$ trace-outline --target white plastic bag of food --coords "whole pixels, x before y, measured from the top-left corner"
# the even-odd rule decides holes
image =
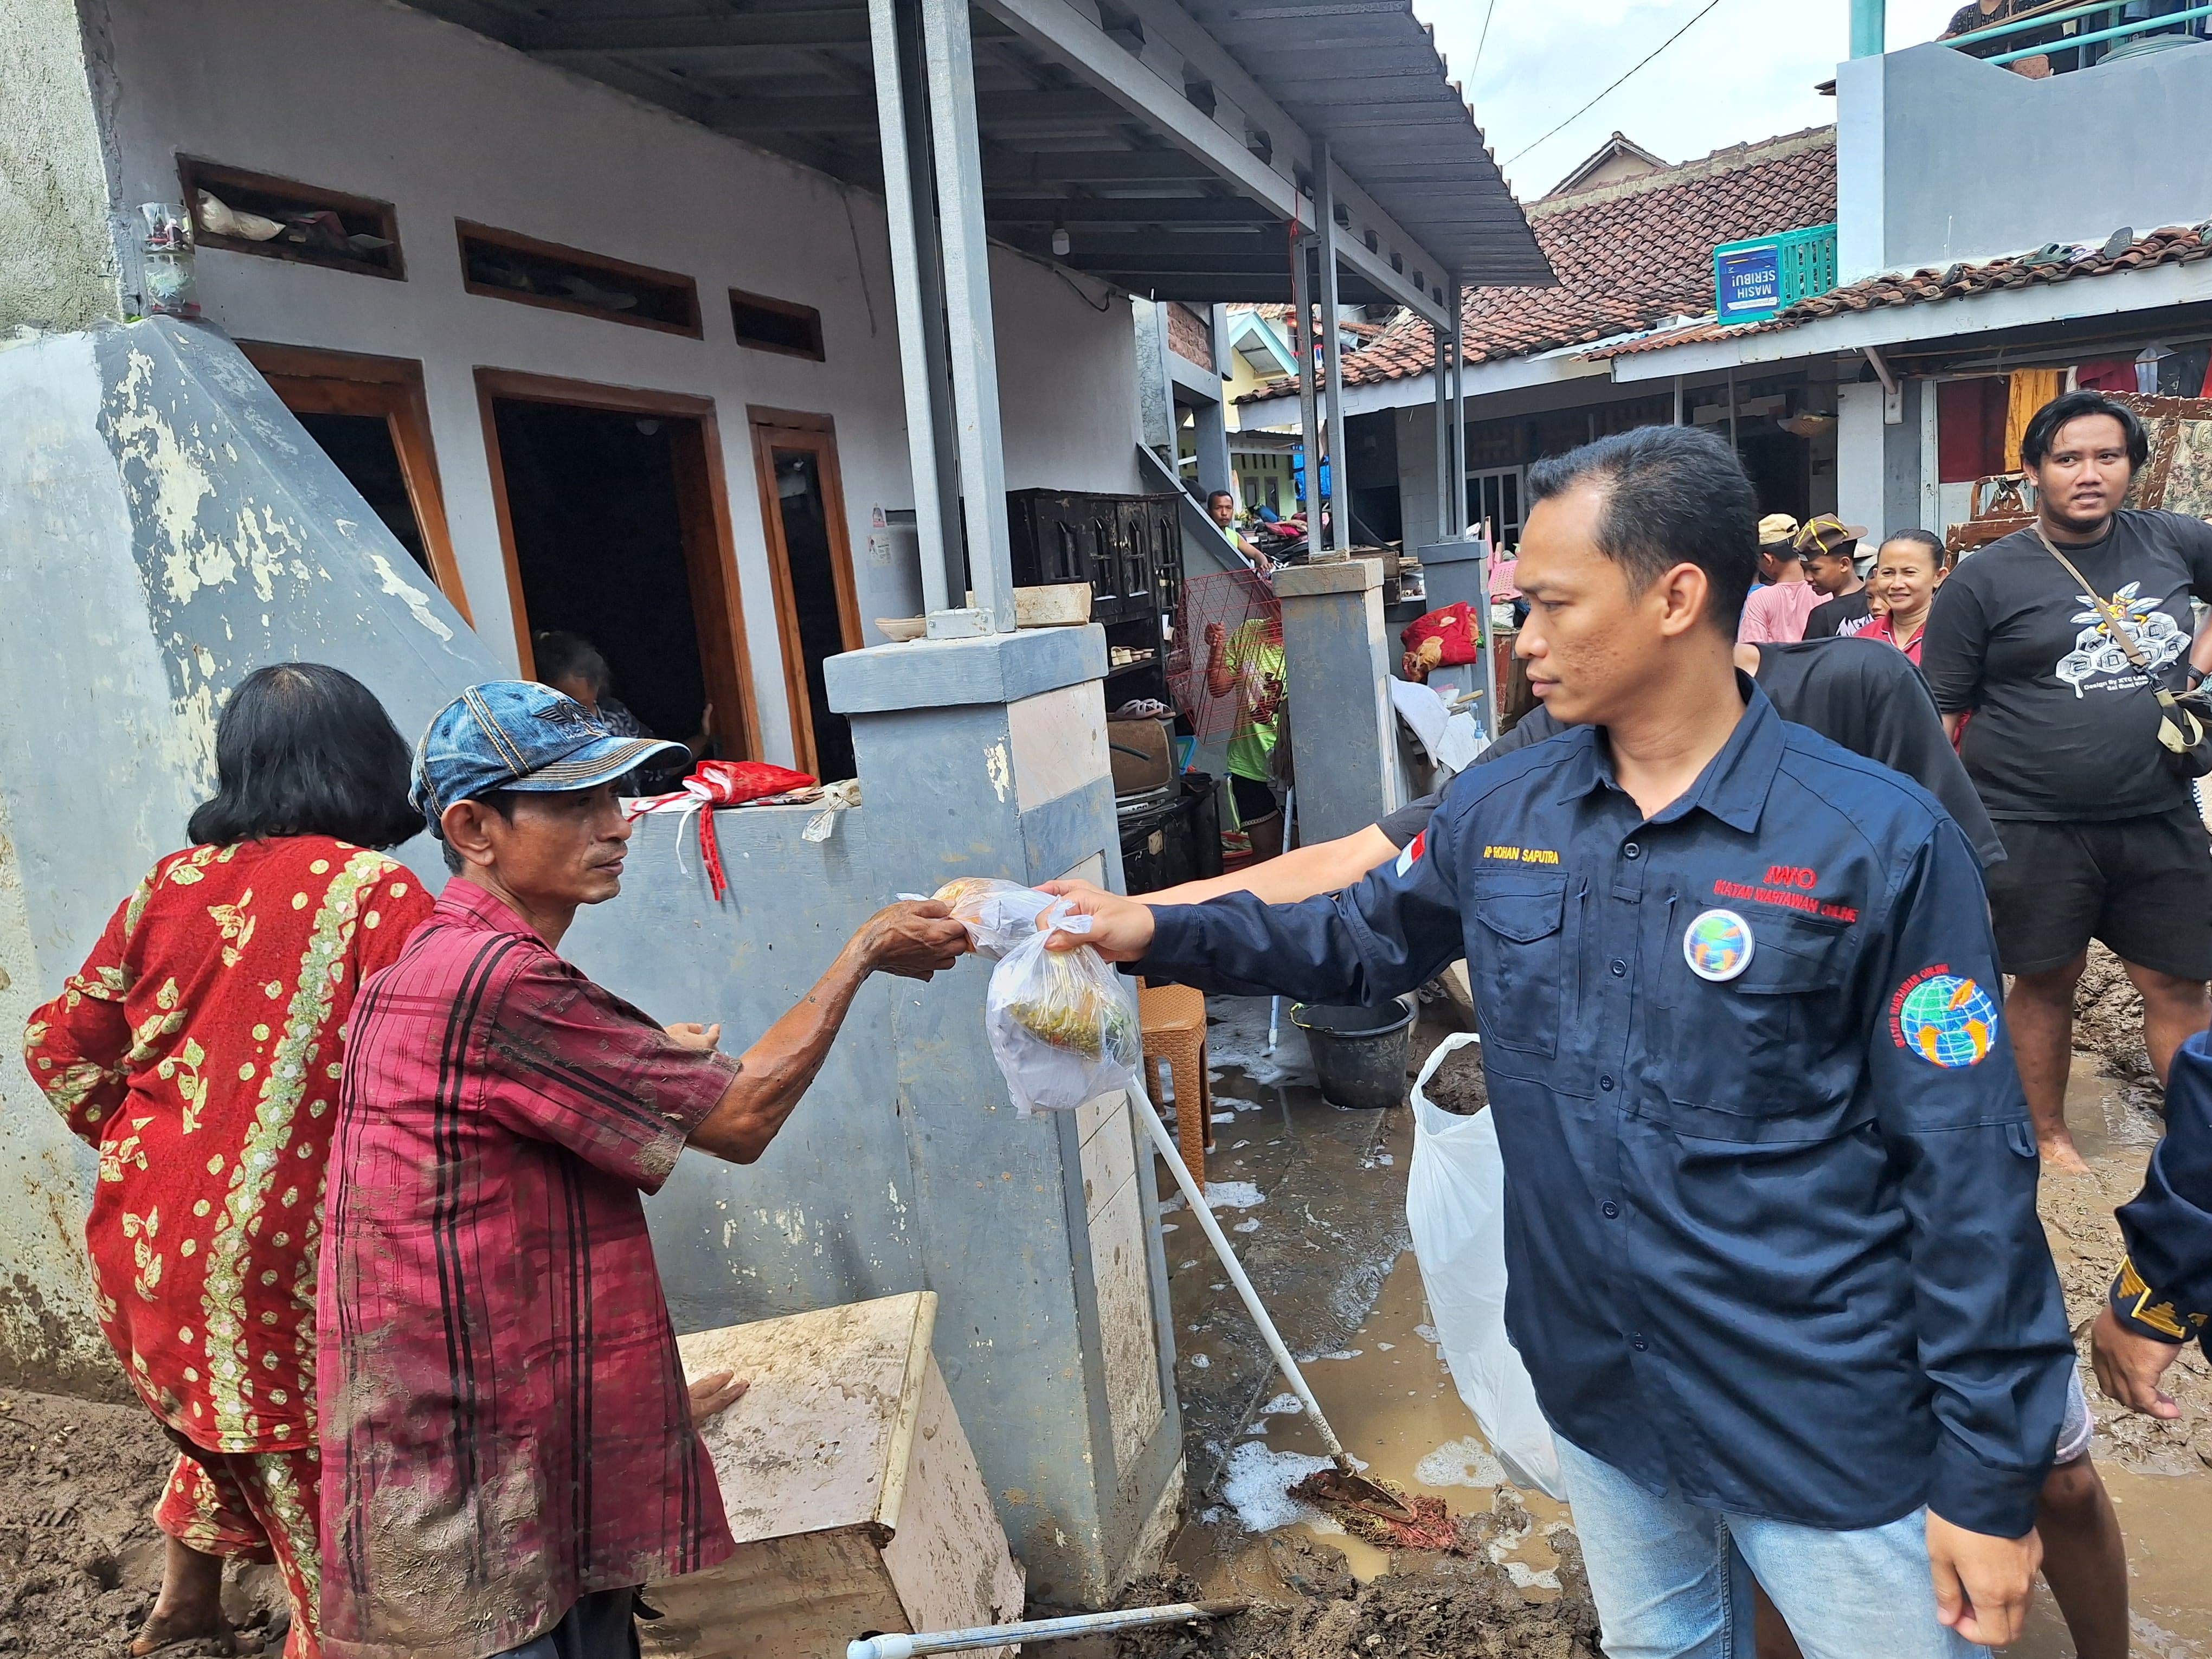
[[[987,995],[988,1036],[1020,1117],[1042,1110],[1071,1110],[1135,1080],[1141,1063],[1141,1039],[1135,1000],[1128,981],[1088,945],[1061,952],[1044,948],[1049,933],[1031,921],[1026,936],[1009,948],[993,972]],[[1043,902],[1033,916],[1055,905],[1054,924],[1071,933],[1089,932],[1090,919],[1073,915],[1048,896],[1036,894]]]
[[[1424,1088],[1448,1055],[1479,1040],[1470,1033],[1446,1037],[1424,1064],[1411,1095],[1417,1131],[1407,1193],[1407,1218],[1434,1330],[1460,1396],[1476,1419],[1512,1480],[1565,1501],[1556,1449],[1525,1365],[1507,1334],[1504,1310],[1508,1274],[1504,1253],[1504,1170],[1490,1109],[1465,1117],[1446,1112],[1428,1099]]]
[[[929,897],[947,906],[952,917],[964,925],[975,953],[995,961],[1035,932],[1037,917],[1055,902],[1050,896],[1014,882],[995,878],[963,877],[945,883]]]

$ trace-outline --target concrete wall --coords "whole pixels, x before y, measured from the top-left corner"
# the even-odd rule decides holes
[[[2053,240],[2101,243],[2114,228],[2197,223],[2212,211],[2212,146],[2203,142],[2207,107],[2212,107],[2212,46],[2201,43],[2033,81],[1936,44],[1842,64],[1838,79],[1839,262],[1845,282],[1881,269],[1934,264],[2031,249]]]
[[[93,1156],[70,1136],[12,1052],[32,1008],[53,994],[155,858],[183,844],[185,818],[212,790],[215,715],[239,678],[270,660],[311,659],[344,667],[375,689],[403,732],[416,732],[457,690],[494,668],[465,626],[236,350],[212,330],[165,320],[46,338],[0,352],[0,1124],[12,1202],[0,1208],[0,1376],[100,1394],[123,1385],[94,1319],[81,1237]],[[423,836],[401,854],[439,881],[443,870]]]
[[[1923,398],[1935,397],[1932,383],[1908,380],[1901,384],[1902,420],[1893,423],[1884,421],[1884,389],[1875,381],[1838,385],[1836,469],[1837,512],[1846,522],[1865,525],[1870,532],[1869,544],[1897,530],[1920,526],[1942,533],[1943,525],[1927,523],[1930,510],[1922,491]]]
[[[0,9],[0,334],[22,323],[67,331],[120,318],[114,245],[110,232],[110,161],[100,118],[106,88],[95,51],[88,52],[75,0],[11,0]]]
[[[472,370],[479,365],[708,397],[716,401],[757,704],[769,757],[791,758],[784,679],[744,410],[751,404],[835,417],[862,619],[907,611],[912,577],[874,568],[862,555],[873,509],[912,506],[884,212],[880,201],[387,0],[112,0],[120,200],[175,198],[179,152],[394,202],[408,272],[404,283],[211,249],[197,262],[205,313],[234,337],[420,359],[462,584],[487,649],[511,664],[513,629]],[[1127,303],[997,249],[992,259],[1008,487],[1134,489],[1134,389]],[[463,292],[454,219],[470,219],[690,276],[700,291],[706,337],[694,340]],[[737,347],[724,295],[732,286],[818,307],[828,349],[822,364]]]

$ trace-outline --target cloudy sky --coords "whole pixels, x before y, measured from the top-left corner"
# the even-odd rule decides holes
[[[1848,0],[1719,0],[1660,56],[1553,137],[1544,136],[1705,8],[1708,0],[1414,0],[1415,12],[1436,28],[1437,41],[1519,196],[1540,196],[1616,130],[1669,161],[1684,161],[1722,147],[1830,122],[1835,104],[1813,91],[1846,52]],[[1961,0],[1888,0],[1887,28],[1893,49],[1932,38],[1940,31]]]

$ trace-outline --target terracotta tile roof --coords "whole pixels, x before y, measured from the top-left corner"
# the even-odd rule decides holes
[[[1944,301],[1972,299],[1981,295],[2212,258],[2212,221],[2193,227],[2167,227],[2116,246],[2049,245],[2039,250],[1985,261],[1880,274],[1799,302],[1769,321],[1722,326],[1711,318],[1580,354],[1598,361],[1737,335],[1782,331],[1843,313]]]
[[[1469,363],[1508,360],[1607,337],[1711,311],[1713,300],[1711,252],[1719,243],[1832,222],[1836,213],[1834,130],[1824,127],[1717,151],[1707,157],[1528,205],[1528,218],[1559,279],[1557,286],[1477,288],[1464,296],[1465,331]],[[1431,331],[1411,313],[1400,313],[1372,344],[1344,359],[1346,385],[1370,384],[1428,374],[1432,362]],[[1283,394],[1272,387],[1246,398]]]

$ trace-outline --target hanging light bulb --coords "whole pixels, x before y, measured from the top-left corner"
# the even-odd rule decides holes
[[[1068,232],[1064,226],[1055,226],[1052,231],[1050,246],[1054,256],[1064,258],[1069,254],[1071,248],[1071,239]]]

